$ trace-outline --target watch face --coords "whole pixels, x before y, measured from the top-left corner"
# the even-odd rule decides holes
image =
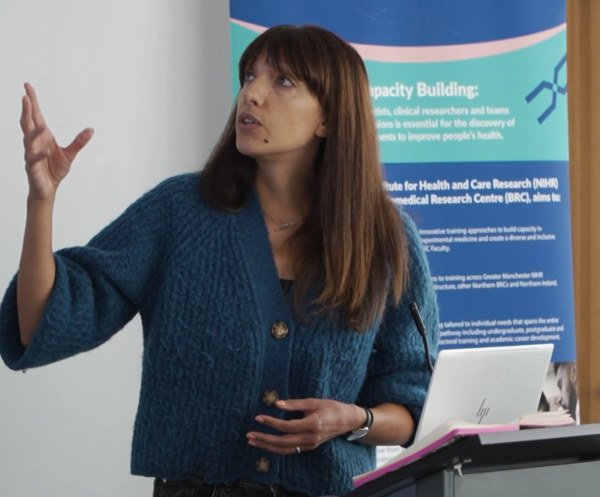
[[[365,436],[369,432],[369,428],[367,427],[363,427],[351,433],[347,438],[348,441],[354,441],[359,439]]]

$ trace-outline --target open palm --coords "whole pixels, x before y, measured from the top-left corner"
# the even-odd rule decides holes
[[[47,126],[41,112],[34,88],[29,84],[25,84],[26,94],[23,98],[22,105],[21,126],[24,136],[25,162],[30,188],[30,195],[39,200],[45,200],[51,198],[55,193],[60,183],[67,175],[76,156],[89,141],[93,135],[93,130],[89,128],[82,131],[67,147],[63,148],[58,145],[53,135]]]

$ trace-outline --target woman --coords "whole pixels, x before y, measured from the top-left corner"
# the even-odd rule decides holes
[[[30,194],[21,265],[0,306],[0,352],[7,366],[16,370],[45,365],[100,346],[140,312],[144,331],[143,376],[132,449],[131,473],[155,478],[155,496],[344,494],[352,489],[352,476],[374,468],[376,445],[410,444],[430,380],[422,343],[407,307],[413,301],[421,308],[433,351],[437,343],[437,307],[426,259],[413,221],[395,209],[383,190],[376,133],[365,66],[354,48],[322,28],[281,26],[266,31],[247,48],[239,63],[240,93],[227,126],[202,173],[172,177],[143,196],[85,246],[51,252],[52,209],[56,192],[74,159],[91,138],[92,130],[84,130],[67,148],[59,148],[45,124],[33,88],[26,84],[22,120]]]

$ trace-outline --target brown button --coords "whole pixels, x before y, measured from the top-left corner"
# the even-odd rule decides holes
[[[276,401],[280,400],[279,399],[279,395],[276,391],[272,390],[267,390],[263,395],[263,401],[266,405],[271,407],[275,405]]]
[[[262,457],[256,461],[256,468],[257,472],[264,474],[269,472],[271,468],[271,463],[269,459]]]
[[[289,331],[289,330],[286,324],[282,322],[278,322],[274,324],[273,325],[271,331],[272,335],[277,339],[281,339],[287,336]]]

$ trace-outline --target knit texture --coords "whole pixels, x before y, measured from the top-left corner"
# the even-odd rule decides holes
[[[362,334],[351,331],[339,317],[321,318],[306,325],[291,313],[291,296],[282,293],[257,195],[253,190],[244,209],[234,214],[219,212],[205,204],[198,191],[199,173],[171,177],[144,195],[84,246],[56,251],[56,280],[47,308],[28,348],[20,344],[15,275],[0,306],[0,355],[9,369],[20,370],[46,365],[95,348],[110,339],[139,312],[143,326],[144,351],[140,398],[134,429],[131,460],[132,475],[185,480],[193,470],[201,470],[210,485],[242,479],[270,485],[277,484],[306,495],[343,494],[352,489],[352,476],[375,468],[375,449],[337,437],[314,450],[291,456],[280,456],[249,446],[245,435],[250,431],[270,431],[254,420],[259,413],[287,419],[289,415],[262,402],[265,390],[276,390],[282,399],[324,398],[371,407],[387,401],[402,404],[419,420],[430,377],[424,355],[424,346],[410,315],[408,304],[416,301],[422,312],[433,356],[437,351],[438,309],[426,259],[414,222],[402,212],[410,253],[410,286],[399,306],[387,308],[383,322]],[[275,338],[270,331],[275,322],[285,322],[290,330],[285,338]],[[258,473],[255,463],[261,456],[270,460],[270,472]]]

